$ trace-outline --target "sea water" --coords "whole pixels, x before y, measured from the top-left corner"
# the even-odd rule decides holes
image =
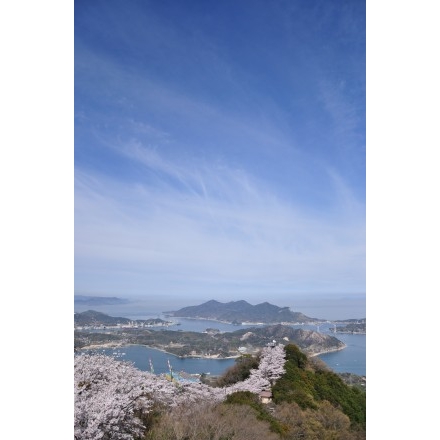
[[[166,352],[140,345],[131,345],[126,347],[98,349],[92,351],[95,353],[100,353],[133,363],[135,367],[143,371],[147,371],[159,374],[170,373],[170,367],[175,372],[183,371],[190,374],[220,375],[235,363],[235,359],[215,359],[193,358],[181,358]]]
[[[169,364],[174,371],[184,371],[191,374],[204,374],[220,375],[235,363],[235,359],[180,358],[174,355],[158,350],[139,345],[134,345],[116,349],[109,348],[96,351],[132,362],[138,368],[143,371],[150,371],[152,364],[155,374],[169,373]],[[326,363],[332,370],[338,373],[348,372],[366,377],[366,334],[345,334],[332,332],[334,325],[330,323],[323,323],[318,325],[292,325],[293,328],[300,328],[318,331],[335,337],[346,344],[346,348],[338,351],[319,355],[320,359]],[[230,332],[245,328],[265,326],[256,324],[236,325],[215,321],[181,318],[168,318],[161,316],[161,319],[172,320],[175,324],[166,328],[170,330],[175,330],[202,332],[209,328],[214,328],[224,332]],[[152,327],[148,328],[160,331],[164,327]],[[134,319],[147,319],[152,316],[138,317]]]

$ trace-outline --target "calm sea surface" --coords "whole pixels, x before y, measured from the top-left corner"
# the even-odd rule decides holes
[[[221,375],[224,371],[235,363],[235,359],[223,359],[219,360],[215,359],[189,358],[180,358],[171,354],[139,345],[134,345],[116,349],[101,349],[96,352],[114,356],[119,359],[133,362],[135,367],[143,371],[151,371],[150,360],[153,367],[153,372],[156,374],[169,373],[168,361],[175,372],[183,371],[192,374],[200,374],[202,373],[214,375]]]
[[[174,371],[184,371],[188,373],[203,373],[215,375],[219,375],[235,363],[235,359],[222,359],[180,358],[168,353],[138,345],[115,349],[101,349],[97,352],[114,356],[119,359],[133,362],[136,367],[143,371],[150,371],[152,364],[155,374],[169,373],[168,361]],[[345,349],[335,352],[320,355],[319,358],[325,362],[332,370],[339,373],[350,372],[359,375],[366,375],[366,335],[336,334],[336,337],[347,345]],[[253,325],[243,325],[237,326],[230,324],[220,323],[216,321],[188,319],[184,318],[166,318],[161,315],[162,319],[172,320],[177,323],[167,328],[171,330],[177,330],[202,332],[209,328],[216,328],[223,332],[229,332],[244,328],[256,327]],[[320,326],[300,325],[291,326],[296,328],[310,329],[334,336],[330,329],[334,326],[330,324],[321,324]],[[157,318],[158,316],[147,315],[142,317],[137,316],[130,319],[140,319]],[[159,331],[163,328],[158,327],[154,330]]]

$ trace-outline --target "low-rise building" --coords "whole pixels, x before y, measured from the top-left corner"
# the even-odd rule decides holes
[[[267,404],[271,402],[272,402],[272,394],[270,390],[262,390],[264,391],[260,392],[259,396],[262,403]]]

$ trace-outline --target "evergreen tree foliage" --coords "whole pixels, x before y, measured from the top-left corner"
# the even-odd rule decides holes
[[[236,359],[235,364],[226,370],[226,371],[217,381],[217,386],[227,386],[239,382],[246,380],[250,375],[252,369],[257,369],[260,361],[259,357],[255,357],[250,355],[243,355]]]
[[[354,427],[358,426],[362,428],[366,427],[366,397],[365,393],[344,383],[340,377],[335,373],[331,371],[322,370],[313,368],[305,355],[294,344],[290,344],[284,348],[286,352],[285,374],[277,381],[272,390],[275,403],[279,404],[283,402],[298,404],[303,409],[308,409],[317,410],[321,402],[326,401],[330,403],[334,408],[339,408],[348,416]]]

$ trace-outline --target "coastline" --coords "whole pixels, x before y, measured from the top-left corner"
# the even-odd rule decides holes
[[[347,346],[345,343],[343,347],[341,347],[333,349],[326,350],[321,352],[310,354],[309,353],[309,357],[314,357],[318,356],[322,354],[326,354],[328,353],[340,351],[348,347]]]
[[[333,332],[331,333],[336,335],[338,334],[342,334],[359,335],[366,335],[366,332],[360,332],[344,331],[336,331],[338,332]]]
[[[219,357],[219,355],[194,355],[180,356],[168,351],[164,349],[153,346],[142,344],[120,343],[111,342],[107,343],[99,344],[94,344],[82,347],[76,350],[78,351],[89,350],[94,350],[110,348],[122,348],[130,346],[141,346],[168,354],[176,357],[180,359],[192,358],[205,359],[221,360],[226,359],[233,359],[237,358],[241,356],[241,354],[233,356],[223,357]]]
[[[236,325],[229,321],[224,321],[213,318],[193,317],[176,316],[172,316],[164,315],[170,318],[178,318],[191,320],[204,321],[209,321],[221,323],[223,324],[234,325]],[[244,323],[236,324],[237,328],[243,325],[265,325],[262,323],[246,323],[242,322]],[[177,325],[177,322],[176,322],[171,325]]]
[[[278,325],[278,324],[291,326],[292,325],[316,325],[316,321],[308,322],[273,322],[269,323],[261,322],[252,322],[244,321],[239,324],[234,324],[234,322],[228,321],[219,320],[214,318],[194,317],[176,316],[168,315],[164,314],[165,317],[172,318],[178,318],[191,320],[204,321],[209,321],[216,322],[224,324],[232,325],[236,325],[237,327],[244,326],[248,326],[250,325],[255,326]],[[177,325],[174,321],[170,326]],[[318,322],[324,322],[323,320]]]
[[[234,359],[239,358],[242,354],[238,354],[233,356],[219,357],[219,355],[192,355],[180,356],[168,351],[165,349],[147,345],[143,344],[136,344],[122,343],[108,342],[110,343],[96,344],[82,347],[77,351],[88,350],[95,350],[109,348],[121,348],[129,346],[142,346],[150,349],[157,350],[164,353],[174,356],[180,359],[192,358],[199,359],[214,359],[212,360]],[[343,347],[326,350],[315,353],[309,353],[305,350],[302,350],[310,357],[315,357],[320,355],[343,350],[348,346],[345,343]]]

